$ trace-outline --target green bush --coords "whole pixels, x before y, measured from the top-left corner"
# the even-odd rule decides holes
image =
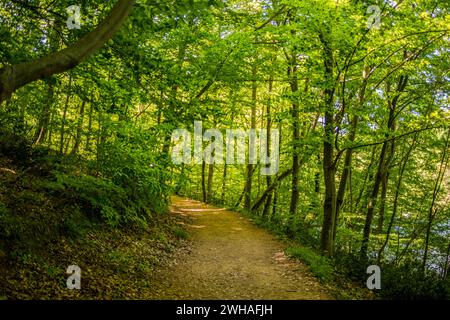
[[[168,200],[168,196],[171,191],[166,182],[168,179],[167,168],[161,165],[161,161],[158,158],[159,153],[153,151],[153,143],[156,143],[154,138],[149,132],[132,130],[125,124],[110,124],[113,131],[118,137],[114,140],[104,142],[100,149],[100,156],[98,160],[90,164],[91,171],[100,173],[101,177],[109,180],[115,185],[119,187],[125,192],[127,200],[127,207],[128,213],[124,216],[124,220],[137,217],[146,218],[152,213],[165,213],[167,208]]]
[[[306,247],[291,247],[286,250],[288,255],[303,261],[309,266],[312,273],[319,278],[322,282],[331,282],[334,278],[334,268],[331,263],[329,259],[325,257],[320,255],[311,249]]]
[[[382,298],[391,299],[399,299],[403,300],[410,299],[450,299],[450,279],[445,280],[437,274],[433,272],[423,273],[420,266],[420,262],[411,261],[407,261],[400,266],[390,265],[386,264],[381,266],[381,289],[380,294]]]
[[[8,210],[7,209],[5,205],[1,202],[0,203],[0,217],[7,213]]]
[[[108,180],[87,175],[83,175],[73,176],[58,172],[54,172],[57,181],[47,185],[47,188],[54,192],[61,192],[68,198],[76,199],[76,202],[80,203],[86,212],[90,214],[94,217],[100,216],[109,226],[117,226],[124,221],[125,214],[129,213],[126,206],[128,201],[124,190]]]
[[[22,165],[27,162],[30,157],[31,151],[31,141],[24,136],[20,135],[8,130],[0,129],[0,154],[14,160],[17,164]]]
[[[368,276],[366,271],[368,265],[372,264],[376,264],[376,262],[371,263],[366,260],[361,258],[361,256],[357,253],[351,254],[340,252],[336,252],[334,260],[336,269],[342,274],[351,279],[359,282],[364,283]]]
[[[114,227],[131,223],[145,227],[153,212],[160,213],[165,212],[166,204],[164,200],[166,191],[158,186],[157,181],[158,177],[153,173],[146,169],[131,165],[120,165],[118,161],[112,171],[113,164],[109,167],[110,171],[106,172],[102,177],[96,177],[85,174],[72,175],[55,171],[53,173],[55,177],[54,181],[46,183],[46,188],[51,190],[56,193],[63,193],[65,197],[75,199],[91,217],[99,217],[110,226]]]

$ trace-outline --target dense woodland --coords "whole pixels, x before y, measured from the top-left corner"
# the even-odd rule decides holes
[[[58,238],[46,230],[52,227],[76,237],[81,214],[117,229],[131,225],[145,228],[166,211],[172,193],[239,210],[272,231],[301,243],[320,259],[323,255],[343,277],[364,281],[368,264],[381,266],[383,288],[378,295],[387,298],[450,298],[450,236],[450,90],[449,3],[443,0],[362,1],[352,0],[287,0],[131,1],[80,1],[81,28],[69,28],[67,7],[76,4],[71,1],[1,0],[0,13],[0,259],[12,259],[43,237]],[[272,129],[280,131],[279,171],[274,175],[260,175],[261,164],[230,164],[224,163],[174,164],[171,157],[174,130],[182,128],[194,133],[194,121],[202,121],[203,129],[264,129],[270,138]],[[17,208],[39,200],[25,194],[16,195],[11,181],[24,176],[20,190],[28,186],[67,201],[78,210],[65,210],[57,214]]]

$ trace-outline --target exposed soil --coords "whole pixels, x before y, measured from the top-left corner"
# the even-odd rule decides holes
[[[332,295],[311,274],[306,265],[288,258],[284,253],[285,244],[277,239],[266,231],[255,226],[251,221],[235,212],[210,206],[197,201],[176,197],[172,198],[172,212],[189,217],[192,223],[186,226],[190,232],[191,246],[182,249],[175,257],[174,263],[168,268],[159,270],[152,282],[154,286],[152,299],[284,299],[289,300],[312,299],[333,299]]]

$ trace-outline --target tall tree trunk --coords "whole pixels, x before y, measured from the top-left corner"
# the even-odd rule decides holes
[[[386,153],[388,145],[388,142],[384,142],[380,153],[379,158],[378,167],[375,180],[374,185],[369,198],[368,203],[367,215],[366,216],[360,253],[362,259],[366,259],[367,255],[368,248],[372,222],[374,214],[374,211],[379,190],[384,174]],[[392,108],[389,117],[389,123],[394,122],[394,113]]]
[[[448,276],[450,257],[450,243],[448,244],[446,255],[445,262],[443,274],[443,279],[446,280]]]
[[[393,205],[393,209],[386,233],[386,237],[383,244],[379,250],[377,258],[378,264],[380,263],[383,257],[384,250],[389,241],[390,235],[395,219],[397,213],[399,197],[403,178],[404,173],[409,160],[409,158],[417,140],[418,135],[417,133],[414,137],[412,142],[404,158],[402,166],[400,170],[399,175],[396,186]]]
[[[395,140],[391,140],[389,144],[390,146],[386,161],[385,168],[382,179],[381,186],[380,208],[379,213],[377,228],[377,233],[381,235],[384,224],[384,219],[386,208],[386,202],[388,183],[390,175],[389,173],[392,161],[393,161],[395,150]]]
[[[339,217],[340,212],[343,204],[346,190],[346,187],[351,168],[352,154],[352,149],[347,149],[345,154],[344,167],[342,172],[336,199],[335,217],[334,220],[335,222],[333,228],[333,242],[336,238],[337,228]],[[353,142],[355,138],[354,129],[350,134],[349,140]],[[352,127],[356,128],[357,122],[358,122],[356,114],[352,123]]]
[[[325,190],[323,209],[323,221],[321,233],[320,246],[323,255],[332,257],[334,249],[333,234],[336,205],[335,167],[334,164],[334,148],[333,144],[335,139],[334,108],[334,92],[333,65],[334,61],[332,48],[327,37],[324,33],[319,33],[319,37],[323,47],[323,61],[325,69],[325,73],[324,77],[326,88],[324,92],[324,100],[323,104],[324,112],[324,124],[323,161],[323,171]]]
[[[336,237],[340,211],[343,205],[346,189],[347,183],[351,170],[351,165],[353,152],[354,151],[350,148],[346,150],[344,163],[338,190],[336,197],[336,204],[333,228],[333,244],[335,241]],[[355,115],[352,120],[352,125],[349,137],[349,142],[354,142],[356,134],[356,130],[358,122],[358,115]]]
[[[271,184],[265,191],[261,196],[255,203],[252,208],[252,211],[255,211],[259,209],[271,192],[273,192],[280,182],[288,177],[292,174],[292,169],[288,169],[282,173],[277,176]]]
[[[445,175],[449,158],[447,155],[449,146],[450,138],[450,130],[449,128],[446,140],[440,163],[440,165],[437,178],[436,179],[432,196],[432,200],[429,208],[428,215],[428,220],[426,232],[425,245],[422,263],[422,270],[425,274],[426,270],[426,266],[428,257],[430,237],[432,225],[437,211],[437,209],[435,205],[437,197],[439,193],[443,179]]]
[[[225,161],[224,163],[223,172],[222,181],[221,198],[221,202],[224,203],[225,203],[226,184],[227,178],[227,165]]]
[[[50,122],[48,132],[48,139],[47,143],[48,147],[52,148],[52,141],[54,124],[54,120],[56,116],[53,108],[53,112],[51,112],[50,118]]]
[[[381,234],[383,230],[384,220],[386,208],[387,187],[388,183],[389,175],[387,172],[382,178],[381,187],[380,206],[378,218],[376,234]]]
[[[272,213],[269,219],[270,220],[277,217],[278,201],[278,196],[279,198],[278,191],[278,184],[275,184],[275,188],[270,192],[273,193],[272,209]],[[282,126],[280,122],[278,124],[279,136],[280,142],[282,138]]]
[[[342,207],[344,200],[346,189],[347,184],[351,170],[351,165],[353,153],[353,149],[350,148],[346,150],[343,170],[342,172],[338,190],[336,198],[336,203],[334,223],[333,230],[333,242],[335,242],[340,211]],[[356,136],[356,132],[359,120],[358,112],[362,107],[365,99],[365,95],[369,73],[368,68],[365,68],[363,74],[363,79],[361,87],[358,94],[358,106],[354,115],[351,122],[351,129],[349,135],[349,143],[354,143]]]
[[[168,109],[162,122],[164,124],[169,125],[174,123],[174,119],[178,117],[179,108],[178,101],[178,94],[179,84],[176,82],[174,82],[171,87],[168,102]],[[177,63],[176,65],[178,73],[182,73],[182,69],[185,57],[187,46],[187,42],[182,42],[178,47],[177,59]],[[162,151],[162,155],[167,159],[171,158],[169,154],[171,141],[171,132],[167,131],[164,134]]]
[[[81,105],[78,119],[77,124],[77,128],[74,146],[71,152],[71,154],[75,155],[76,154],[78,153],[80,144],[81,142],[81,138],[83,126],[84,118],[85,106],[86,102],[87,101],[83,100]]]
[[[273,192],[272,212],[270,220],[277,216],[278,202],[278,196],[279,198],[278,192],[278,188],[277,186]]]
[[[273,78],[272,75],[269,81],[269,87],[268,91],[269,97],[267,102],[266,113],[266,125],[267,147],[267,154],[270,158],[270,152],[271,148],[270,147],[272,142],[271,139],[271,128],[272,124],[271,109],[271,97],[273,89]],[[263,211],[263,215],[266,219],[269,216],[272,200],[273,195],[270,193],[267,198],[264,207]],[[271,180],[272,180],[270,175],[266,175],[266,182],[267,188],[269,188],[271,184]]]
[[[213,187],[214,166],[214,164],[209,164],[208,167],[208,172],[207,191],[207,201],[208,203],[212,201]]]
[[[373,188],[369,198],[366,218],[364,227],[360,253],[361,259],[367,259],[367,257],[369,242],[373,217],[380,186],[388,168],[389,164],[389,155],[387,162],[386,160],[389,143],[389,141],[384,141],[379,157],[378,167]],[[394,134],[395,130],[395,121],[397,109],[397,103],[401,93],[403,92],[406,87],[409,77],[401,75],[399,80],[394,98],[389,103],[389,113],[387,125],[388,132],[387,137]],[[389,92],[389,82],[386,91]],[[391,143],[395,143],[393,139]]]
[[[373,167],[375,163],[376,151],[377,147],[375,144],[372,149],[371,153],[370,162],[366,170],[365,169],[365,174],[363,182],[358,194],[358,196],[355,202],[355,210],[359,211],[361,201],[363,197],[363,195],[367,195],[366,198],[370,197],[368,192],[367,194],[366,186],[368,181],[372,181],[373,179]],[[365,207],[362,204],[361,207]]]
[[[250,154],[249,157],[249,162],[246,169],[246,179],[244,191],[244,207],[247,211],[251,211],[252,207],[251,206],[252,180],[252,176],[254,171],[253,169],[254,165],[250,162]],[[251,120],[251,129],[256,129],[256,114],[257,100],[256,102],[257,96],[257,80],[256,82],[257,70],[256,61],[254,61],[252,67],[252,75],[253,79],[252,84],[252,97]]]
[[[201,175],[202,193],[202,200],[205,204],[207,202],[207,198],[206,181],[206,164],[204,160],[202,162]]]
[[[91,101],[90,106],[89,112],[88,127],[86,137],[86,142],[85,147],[86,151],[91,151],[91,145],[92,127],[92,123],[94,107],[92,106],[94,105]]]
[[[322,253],[326,256],[332,256],[334,249],[333,236],[335,211],[336,209],[336,197],[335,174],[335,169],[333,163],[333,146],[332,144],[334,132],[333,115],[328,110],[325,114],[325,135],[324,146],[323,169],[325,190],[324,205],[324,218],[321,235],[321,247]]]
[[[97,164],[100,168],[103,164],[103,163],[105,155],[105,145],[107,138],[107,128],[105,124],[106,120],[105,122],[104,116],[100,111],[98,114],[98,127],[96,152],[97,158]]]
[[[48,130],[48,125],[49,127],[52,106],[54,102],[54,85],[51,83],[48,84],[47,102],[44,104],[41,116],[40,117],[37,129],[35,134],[34,141],[34,145],[38,145],[45,142]]]
[[[290,83],[291,91],[293,95],[293,99],[291,107],[292,129],[292,141],[293,145],[292,166],[292,173],[291,196],[290,206],[289,213],[289,222],[293,219],[297,213],[298,208],[299,194],[298,183],[299,185],[299,170],[300,166],[299,159],[300,128],[299,119],[299,106],[297,94],[299,88],[298,85],[297,73],[296,60],[294,54],[290,62],[291,65],[288,68],[288,78],[290,79]]]
[[[316,173],[314,175],[314,192],[317,194],[321,193],[320,192],[320,177],[322,169],[318,166]],[[317,154],[317,164],[321,164],[322,162],[320,155],[321,154]]]
[[[64,143],[65,125],[66,119],[71,93],[72,80],[72,76],[70,74],[69,76],[69,80],[67,92],[66,99],[64,106],[62,121],[61,127],[60,130],[60,146],[59,150],[60,154],[64,154]]]

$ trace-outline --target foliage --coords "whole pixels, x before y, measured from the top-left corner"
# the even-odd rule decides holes
[[[138,1],[126,24],[104,47],[75,68],[31,83],[15,92],[9,100],[0,102],[0,156],[8,158],[3,167],[17,169],[18,176],[8,173],[2,176],[0,201],[7,207],[0,216],[2,237],[33,240],[33,229],[54,235],[61,229],[75,235],[85,213],[112,226],[138,224],[144,227],[165,211],[173,192],[244,211],[261,225],[296,240],[328,257],[350,278],[363,282],[364,272],[370,262],[386,267],[389,286],[383,297],[443,297],[440,280],[449,273],[450,159],[449,54],[448,1],[379,1],[380,24],[372,27],[367,2],[321,0],[231,1]],[[83,25],[78,31],[66,28],[66,8],[70,1],[0,1],[0,74],[5,67],[42,57],[69,46],[96,27],[109,13],[114,3],[95,0],[84,1],[82,5]],[[204,129],[215,128],[225,134],[227,129],[278,128],[281,136],[278,174],[268,177],[260,175],[261,164],[173,165],[170,155],[173,145],[171,133],[182,127],[193,132],[193,121],[202,121]],[[26,209],[32,202],[43,204],[46,198],[42,192],[78,208],[66,208],[61,216]],[[418,282],[409,286],[389,279],[402,272]],[[406,268],[406,261],[420,261],[420,269]],[[305,251],[301,251],[305,259],[315,259]]]
[[[380,292],[381,298],[398,299],[450,299],[450,284],[448,279],[444,279],[433,273],[429,273],[424,275],[420,267],[420,263],[412,261],[405,261],[405,263],[399,266],[386,265],[382,266],[382,289]]]
[[[290,247],[285,251],[291,256],[297,258],[305,262],[309,266],[312,273],[316,276],[322,281],[327,282],[331,282],[334,277],[334,268],[330,260],[311,249],[307,247]]]

